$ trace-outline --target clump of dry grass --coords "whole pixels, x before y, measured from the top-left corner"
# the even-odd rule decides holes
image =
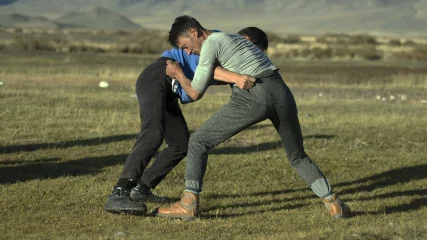
[[[350,35],[346,34],[327,34],[315,37],[292,35],[282,36],[268,32],[269,42],[268,54],[273,57],[278,58],[305,60],[344,60],[375,61],[400,60],[427,61],[427,42],[422,39],[403,39],[379,37],[363,34]],[[167,41],[167,32],[153,29],[145,29],[134,31],[94,31],[77,29],[55,30],[34,30],[15,28],[17,29],[1,29],[0,51],[35,51],[74,52],[114,53],[137,54],[158,54],[171,47]]]
[[[16,29],[13,31],[4,31],[5,39],[9,38],[9,41],[3,40],[1,45],[4,50],[15,51],[23,50],[26,51],[43,51],[66,52],[110,52],[133,53],[141,54],[160,53],[166,49],[171,48],[167,40],[165,32],[159,30],[149,29],[130,31],[117,31],[113,32],[82,30],[77,29],[33,31],[20,29]]]
[[[379,37],[363,34],[354,35],[340,34],[326,34],[315,38],[303,37],[299,37],[300,41],[292,42],[292,44],[288,43],[279,37],[273,35],[268,52],[270,56],[291,59],[295,59],[314,60],[318,59],[345,60],[366,60],[370,61],[389,60],[402,60],[425,61],[427,56],[423,49],[427,47],[427,43],[424,40],[398,39]]]

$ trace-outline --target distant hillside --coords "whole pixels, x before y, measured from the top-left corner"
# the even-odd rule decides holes
[[[61,16],[70,12],[85,10],[100,6],[127,17],[132,21],[148,28],[168,29],[174,18],[183,14],[189,14],[199,19],[205,27],[220,29],[226,31],[235,31],[245,26],[251,25],[260,27],[265,30],[280,33],[350,33],[391,34],[427,35],[427,0],[290,0],[150,0],[54,0],[0,0],[0,9],[0,13],[15,13],[46,16],[52,19],[60,17],[64,20]],[[104,27],[101,23],[95,24],[93,17],[97,14],[92,12],[89,16],[75,13],[73,19],[67,17],[65,23],[71,23],[81,26],[91,23],[90,28]],[[113,18],[107,22],[112,25],[117,21],[122,21]],[[1,4],[3,2],[9,2],[9,4]]]
[[[142,27],[127,18],[121,15],[111,11],[105,8],[97,7],[89,10],[77,11],[66,14],[55,21],[60,27],[84,28],[89,29],[112,30],[122,29],[123,30],[138,29]]]
[[[16,1],[17,0],[0,0],[0,6],[3,5],[8,5]]]
[[[58,26],[57,25],[46,18],[42,17],[33,17],[20,14],[17,14],[13,13],[11,14],[0,14],[0,26],[9,27],[14,26],[12,27],[30,28],[34,27],[39,28],[55,28]]]
[[[11,14],[0,14],[0,26],[7,27],[36,28],[76,28],[98,30],[126,30],[139,29],[142,27],[127,18],[119,14],[102,7],[98,7],[85,10],[71,12],[66,14],[55,20],[51,20],[44,17],[31,16],[13,13]]]

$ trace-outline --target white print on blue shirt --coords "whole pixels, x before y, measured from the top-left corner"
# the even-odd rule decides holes
[[[171,86],[172,84],[172,90],[175,94],[179,94],[178,89],[178,81],[176,79],[172,79]]]

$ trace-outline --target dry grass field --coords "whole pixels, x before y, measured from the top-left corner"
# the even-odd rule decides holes
[[[307,35],[280,35],[268,31],[269,47],[267,54],[272,57],[279,59],[303,61],[312,60],[351,61],[412,62],[427,62],[427,38],[420,37],[416,38],[378,36],[363,34],[337,34]],[[0,28],[0,51],[10,52],[25,51],[40,51],[61,52],[65,53],[76,52],[115,53],[144,54],[159,54],[169,47],[166,30],[149,29],[109,31],[99,30],[69,29],[5,28]]]
[[[28,51],[0,52],[0,129],[0,239],[307,239],[427,239],[427,233],[427,83],[427,66],[421,62],[343,61],[296,61],[281,57],[273,58],[294,94],[296,99],[307,152],[324,172],[335,189],[354,211],[353,218],[337,221],[330,218],[322,204],[290,168],[275,130],[267,120],[255,125],[220,145],[212,151],[205,180],[205,189],[201,196],[201,218],[193,222],[175,221],[155,217],[151,213],[158,205],[148,203],[149,213],[145,216],[113,215],[104,211],[102,207],[121,170],[139,127],[137,100],[134,96],[134,82],[141,70],[159,54]],[[181,106],[192,132],[226,102],[230,94],[229,87],[212,87],[200,102]],[[178,198],[183,188],[184,159],[155,190],[157,194]],[[111,85],[107,88],[98,88],[99,81],[106,81]]]

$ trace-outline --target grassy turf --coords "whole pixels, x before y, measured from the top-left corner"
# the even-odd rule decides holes
[[[0,89],[0,230],[0,239],[284,239],[427,239],[427,160],[427,104],[421,100],[427,99],[427,69],[417,67],[360,63],[355,64],[326,62],[316,63],[277,62],[296,97],[307,152],[325,174],[335,189],[356,214],[353,218],[337,221],[330,218],[322,204],[289,166],[275,130],[268,121],[262,122],[237,135],[212,150],[201,200],[201,218],[192,222],[162,219],[151,215],[143,216],[112,215],[101,209],[119,175],[139,127],[137,101],[134,95],[134,82],[139,73],[155,56],[145,56],[94,54],[46,54],[30,55],[0,56],[0,80],[5,83]],[[213,87],[200,102],[182,106],[190,129],[194,130],[226,102],[230,94],[228,87]],[[181,162],[156,189],[155,193],[178,199],[183,188],[184,162]],[[110,82],[110,88],[100,89],[97,83],[102,80]],[[160,205],[147,204],[150,212]]]

